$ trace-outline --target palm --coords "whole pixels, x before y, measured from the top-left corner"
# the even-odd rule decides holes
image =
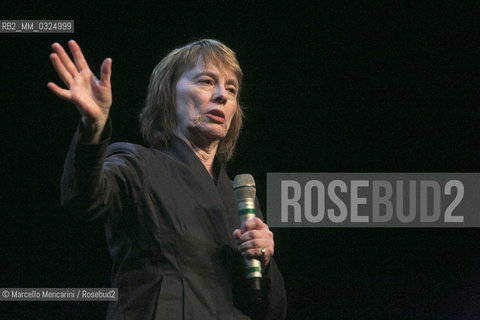
[[[77,107],[82,115],[94,119],[98,118],[107,114],[112,101],[111,96],[111,91],[110,87],[103,84],[94,76],[90,70],[83,70],[77,74],[70,85],[71,100]]]
[[[111,59],[105,59],[101,67],[101,76],[100,80],[95,77],[91,71],[82,53],[80,48],[76,42],[70,40],[69,47],[75,61],[75,65],[63,48],[57,43],[52,45],[54,52],[50,56],[53,65],[63,83],[67,86],[68,89],[64,89],[51,82],[47,85],[56,95],[75,104],[81,115],[84,122],[97,123],[105,123],[112,102],[112,98],[110,82],[111,70]]]

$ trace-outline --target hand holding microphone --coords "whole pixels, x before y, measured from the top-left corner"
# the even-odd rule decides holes
[[[252,285],[255,290],[260,290],[260,279],[262,275],[262,268],[266,268],[274,252],[273,233],[269,230],[268,226],[256,217],[255,206],[255,183],[253,177],[247,174],[237,175],[234,180],[234,191],[238,204],[239,213],[241,222],[241,229],[236,229],[232,234],[237,240],[239,250],[245,258],[246,268],[246,275],[247,279],[252,279]]]
[[[274,246],[273,233],[270,231],[268,226],[263,221],[256,217],[247,221],[242,227],[242,229],[236,229],[234,232],[234,236],[237,240],[239,246],[239,250],[246,259],[259,259],[264,270],[268,265],[270,260],[274,253]]]

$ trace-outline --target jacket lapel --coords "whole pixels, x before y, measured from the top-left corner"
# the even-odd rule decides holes
[[[203,210],[211,226],[214,231],[215,239],[219,244],[231,244],[233,228],[232,230],[233,221],[231,221],[232,213],[232,205],[235,205],[232,184],[223,166],[215,159],[215,165],[213,166],[218,168],[218,174],[217,185],[213,180],[200,160],[196,155],[184,141],[177,137],[173,137],[171,141],[171,148],[166,150],[170,155],[185,165],[183,177],[185,183],[192,191],[192,198]]]

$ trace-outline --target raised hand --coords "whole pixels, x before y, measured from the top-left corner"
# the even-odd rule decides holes
[[[56,43],[52,44],[53,53],[49,56],[52,64],[63,83],[67,86],[67,90],[50,81],[47,86],[51,91],[59,97],[74,103],[81,115],[85,131],[84,141],[94,143],[98,142],[108,117],[109,112],[112,102],[111,85],[110,83],[112,59],[108,58],[103,61],[100,73],[101,76],[99,80],[91,71],[78,44],[73,40],[67,42],[75,63],[73,62],[60,44]]]

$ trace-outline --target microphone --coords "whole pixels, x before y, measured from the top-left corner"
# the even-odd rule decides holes
[[[242,229],[247,221],[256,217],[255,202],[255,196],[256,190],[254,178],[249,174],[241,174],[236,176],[235,176],[233,184],[234,194],[238,204],[238,209]],[[249,259],[245,258],[246,278],[251,283],[251,287],[254,291],[259,292],[261,291],[261,280],[262,276],[261,267],[261,262],[257,259]]]

